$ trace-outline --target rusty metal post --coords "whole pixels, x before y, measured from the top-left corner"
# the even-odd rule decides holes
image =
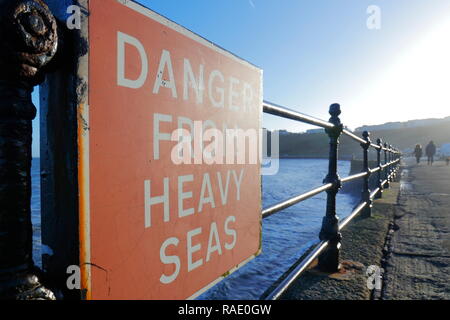
[[[336,196],[341,186],[341,180],[337,172],[338,152],[339,138],[343,130],[343,126],[340,120],[339,116],[341,112],[339,104],[332,104],[329,111],[331,117],[329,121],[334,124],[333,128],[325,129],[329,137],[329,163],[328,174],[324,180],[324,183],[332,183],[334,187],[327,191],[327,201],[326,214],[322,222],[322,227],[319,236],[320,240],[324,240],[329,241],[329,245],[323,254],[319,258],[319,269],[325,272],[335,272],[339,270],[339,252],[341,244],[341,235],[339,232],[338,218],[336,212]]]
[[[389,166],[387,165],[389,161],[388,160],[388,145],[385,141],[384,146],[384,163],[386,166],[384,169],[384,177],[386,181],[385,188],[386,189],[388,189],[390,187],[389,180]]]
[[[368,151],[371,145],[370,134],[368,131],[363,131],[363,138],[365,141],[365,143],[361,143],[361,147],[363,148],[363,167],[362,171],[367,174],[364,178],[363,182],[362,199],[363,202],[368,202],[362,213],[362,216],[367,217],[371,217],[371,212],[373,203],[370,196],[371,192],[369,185],[369,181],[371,173],[368,162]]]
[[[0,0],[0,40],[2,44],[0,55],[0,212],[0,299],[54,299],[53,293],[44,287],[41,283],[39,270],[35,267],[32,258],[32,230],[30,205],[31,197],[31,163],[32,121],[36,114],[36,109],[31,100],[32,88],[44,80],[44,68],[56,53],[58,39],[56,22],[46,4],[39,0],[30,1]]]
[[[382,198],[383,191],[383,187],[382,183],[383,181],[381,165],[382,165],[381,160],[381,153],[383,149],[382,141],[379,137],[379,139],[377,139],[377,144],[379,148],[377,150],[377,167],[380,168],[377,175],[377,187],[379,188],[379,192],[376,194],[375,198],[378,199]]]

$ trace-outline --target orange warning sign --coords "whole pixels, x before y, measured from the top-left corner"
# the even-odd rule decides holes
[[[91,0],[89,4],[89,106],[80,107],[80,122],[88,128],[80,138],[80,238],[83,285],[90,299],[181,299],[194,298],[223,277],[259,253],[261,238],[261,189],[259,147],[262,105],[262,70],[144,7],[131,1]]]

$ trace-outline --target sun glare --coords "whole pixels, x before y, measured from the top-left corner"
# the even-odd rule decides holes
[[[450,18],[443,23],[440,23],[416,42],[405,52],[399,56],[391,66],[387,66],[387,70],[381,70],[372,83],[352,104],[354,108],[363,105],[371,110],[379,110],[374,115],[371,122],[376,123],[386,122],[386,115],[389,115],[388,121],[404,121],[414,119],[450,116],[450,43],[448,39],[450,32]]]

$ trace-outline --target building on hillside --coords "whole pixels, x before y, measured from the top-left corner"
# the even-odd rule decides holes
[[[325,132],[323,128],[318,128],[320,129],[310,129],[305,132],[308,134],[319,133],[323,133]]]

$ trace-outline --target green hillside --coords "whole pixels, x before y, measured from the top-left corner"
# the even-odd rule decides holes
[[[379,137],[401,150],[413,148],[417,143],[425,145],[431,140],[434,140],[438,147],[445,143],[450,143],[450,121],[437,125],[397,129],[383,130],[371,132],[371,138],[375,143],[378,137]],[[313,158],[315,157],[324,158],[328,157],[328,136],[324,133],[289,133],[280,135],[280,157],[298,157]],[[362,149],[357,142],[343,134],[340,140],[340,147],[339,152],[341,158],[362,158]],[[362,132],[356,132],[357,136],[361,136]],[[373,151],[370,158],[375,156]]]

